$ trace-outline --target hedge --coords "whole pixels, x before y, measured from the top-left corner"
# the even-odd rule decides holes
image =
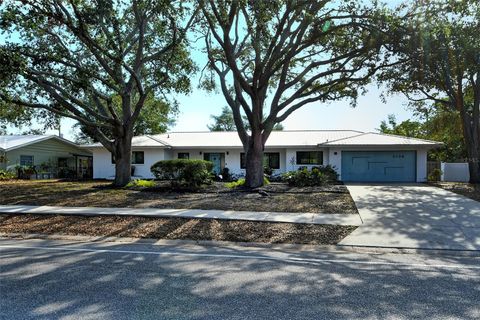
[[[197,188],[204,184],[208,184],[211,183],[213,163],[208,161],[202,160],[177,159],[173,160],[165,160],[159,161],[151,166],[151,172],[158,180],[171,180],[173,185],[181,186],[191,188]]]

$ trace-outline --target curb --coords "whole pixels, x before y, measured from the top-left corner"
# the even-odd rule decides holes
[[[326,245],[290,244],[259,243],[255,242],[238,242],[224,241],[202,240],[177,240],[123,237],[104,237],[73,235],[66,235],[52,234],[54,235],[40,234],[4,233],[0,233],[0,239],[22,239],[57,240],[61,240],[91,243],[116,243],[146,245],[169,246],[188,246],[211,247],[231,247],[233,246],[245,248],[260,249],[269,249],[279,251],[312,252],[319,253],[323,252],[334,253],[353,253],[374,254],[379,255],[388,253],[391,254],[419,254],[429,256],[451,256],[474,257],[480,257],[480,250],[431,249],[419,248],[405,248],[358,246]]]

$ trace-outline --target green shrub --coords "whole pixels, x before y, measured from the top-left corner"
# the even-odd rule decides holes
[[[286,173],[282,176],[284,181],[288,183],[289,185],[298,187],[313,186],[318,186],[326,184],[329,180],[328,175],[323,172],[318,169],[320,168],[314,168],[310,171],[306,168],[296,171],[291,171]]]
[[[151,171],[156,178],[162,180],[169,180],[172,182],[172,186],[176,186],[192,188],[197,188],[204,184],[208,184],[211,183],[212,175],[213,163],[208,161],[202,160],[178,159],[173,160],[163,160],[156,163],[151,167]]]
[[[242,186],[244,186],[246,181],[245,178],[241,178],[236,181],[227,183],[225,185],[226,187],[232,189]],[[264,185],[266,185],[270,184],[270,182],[267,177],[264,177]]]
[[[324,166],[316,167],[312,168],[312,172],[314,169],[318,169],[321,173],[325,175],[329,181],[338,181],[338,174],[334,167],[330,165],[328,165]]]
[[[225,183],[227,184],[224,185],[228,188],[233,189],[244,185],[246,181],[244,178],[241,178],[236,181],[232,182]]]
[[[17,178],[17,174],[13,171],[1,170],[0,168],[0,180],[8,180]]]
[[[156,186],[156,184],[154,181],[150,180],[146,180],[136,179],[137,180],[133,180],[127,184],[126,188],[152,188]]]
[[[440,181],[441,179],[442,171],[440,169],[436,168],[432,170],[432,171],[428,176],[428,181]]]

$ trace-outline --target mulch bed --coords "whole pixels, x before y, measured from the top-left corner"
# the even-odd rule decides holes
[[[234,190],[226,188],[224,183],[215,183],[199,191],[172,191],[167,183],[159,183],[157,187],[148,189],[116,189],[111,187],[111,183],[107,181],[98,181],[76,182],[45,180],[41,181],[8,181],[0,182],[0,204],[17,205],[85,206],[102,207],[168,208],[181,209],[206,209],[252,211],[292,212],[358,214],[357,209],[346,187],[341,184],[334,184],[318,187],[295,188],[282,183],[274,183],[256,190]]]
[[[103,217],[77,216],[47,215],[19,214],[0,214],[0,233],[43,234],[102,236],[166,239],[212,240],[221,241],[312,244],[316,245],[325,244],[331,245],[336,244],[356,228],[352,226],[341,226],[302,224],[255,222],[234,220],[230,221],[211,219],[165,218],[130,217],[117,216]]]
[[[480,201],[480,184],[476,184],[456,182],[430,182],[429,184],[464,196],[477,201]]]

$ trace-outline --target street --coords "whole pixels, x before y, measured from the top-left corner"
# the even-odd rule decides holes
[[[0,238],[0,319],[321,319],[480,319],[480,257],[471,256],[338,252],[323,249],[299,251],[294,249],[258,248],[227,245],[213,246],[107,242],[82,242],[70,240],[24,240]]]

